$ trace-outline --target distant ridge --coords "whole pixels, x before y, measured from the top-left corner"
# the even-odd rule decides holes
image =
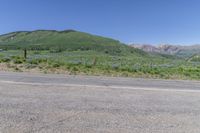
[[[139,45],[141,44],[132,44],[129,46],[133,46],[132,47],[140,49],[147,52],[154,53],[168,54],[172,55],[176,55],[182,57],[188,57],[192,56],[196,54],[200,54],[200,45],[198,44],[189,46],[173,45],[167,44],[155,45],[143,44]]]

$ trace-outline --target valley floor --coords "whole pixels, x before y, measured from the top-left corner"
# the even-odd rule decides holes
[[[29,72],[36,73],[54,73],[58,74],[85,75],[113,76],[118,77],[131,77],[150,78],[167,79],[171,79],[200,80],[200,62],[192,62],[167,56],[149,55],[140,56],[135,54],[116,55],[112,55],[100,52],[92,51],[65,51],[57,53],[52,53],[49,51],[28,51],[28,55],[27,59],[23,59],[23,51],[17,50],[10,50],[6,51],[0,52],[0,70],[3,71]]]

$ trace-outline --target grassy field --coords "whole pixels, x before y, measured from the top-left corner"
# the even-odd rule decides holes
[[[179,58],[171,55],[151,54],[124,44],[116,40],[73,30],[58,31],[52,30],[37,30],[35,31],[26,31],[7,33],[9,34],[0,35],[0,49],[4,49],[0,53],[0,70],[21,71],[25,71],[49,73],[83,74],[88,75],[100,75],[115,76],[134,77],[153,78],[176,79],[193,79],[200,80],[200,70],[199,55],[189,56],[191,58]],[[24,57],[22,49],[28,49],[28,55],[26,60]],[[186,55],[188,53],[180,53]]]
[[[82,50],[74,51],[64,51],[60,52],[42,51],[28,51],[27,59],[24,59],[23,54],[24,54],[22,50],[9,50],[0,52],[0,61],[1,67],[7,68],[7,70],[22,71],[31,71],[47,73],[60,73],[73,74],[96,75],[118,76],[131,77],[156,78],[173,79],[191,79],[200,80],[200,63],[188,61],[181,59],[150,54],[150,55],[129,54],[119,55],[113,55],[95,51],[91,50],[87,51],[80,51]]]

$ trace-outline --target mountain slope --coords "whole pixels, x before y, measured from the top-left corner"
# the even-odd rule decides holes
[[[164,44],[166,45],[159,45],[157,46],[145,44],[144,45],[140,45],[132,44],[131,46],[135,48],[137,48],[147,52],[156,53],[166,54],[170,54],[172,55],[177,53],[178,51],[179,53],[180,47],[178,46],[170,45]]]
[[[155,46],[153,45],[140,45],[132,44],[131,46],[135,48],[137,48],[147,52],[154,53],[159,53],[164,54],[175,55],[179,57],[187,58],[197,54],[200,54],[200,45],[185,46],[175,45],[170,45],[168,44]]]
[[[38,30],[30,32],[28,31],[15,32],[3,35],[0,36],[0,48],[7,49],[20,49],[24,48],[42,50],[49,50],[53,49],[66,50],[92,50],[105,52],[112,53],[132,52],[140,54],[146,54],[146,53],[140,50],[134,48],[130,48],[130,47],[121,43],[120,42],[113,39],[98,36],[89,34],[88,33],[80,32],[72,30],[59,31],[51,30]]]

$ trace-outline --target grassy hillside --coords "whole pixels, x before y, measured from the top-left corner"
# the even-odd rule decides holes
[[[179,79],[200,79],[200,62],[196,62],[199,56],[195,56],[190,60],[181,59],[171,55],[155,53],[147,53],[143,51],[123,44],[118,41],[112,39],[75,31],[71,30],[63,31],[56,31],[38,30],[31,32],[15,32],[3,35],[0,36],[0,50],[0,59],[0,70],[25,71],[34,71],[48,73],[57,73],[78,74],[97,75],[141,77],[154,78]],[[24,48],[28,49],[27,57],[25,60],[23,50]]]
[[[108,38],[98,36],[72,30],[61,31],[45,30],[36,30],[38,31],[27,32],[29,31],[15,32],[3,35],[0,36],[0,48],[5,49],[21,49],[25,48],[33,50],[50,50],[56,52],[68,50],[68,51],[83,50],[91,50],[103,52],[113,54],[127,53],[131,53],[146,54],[143,51],[132,48],[129,47],[123,44],[118,41]]]

